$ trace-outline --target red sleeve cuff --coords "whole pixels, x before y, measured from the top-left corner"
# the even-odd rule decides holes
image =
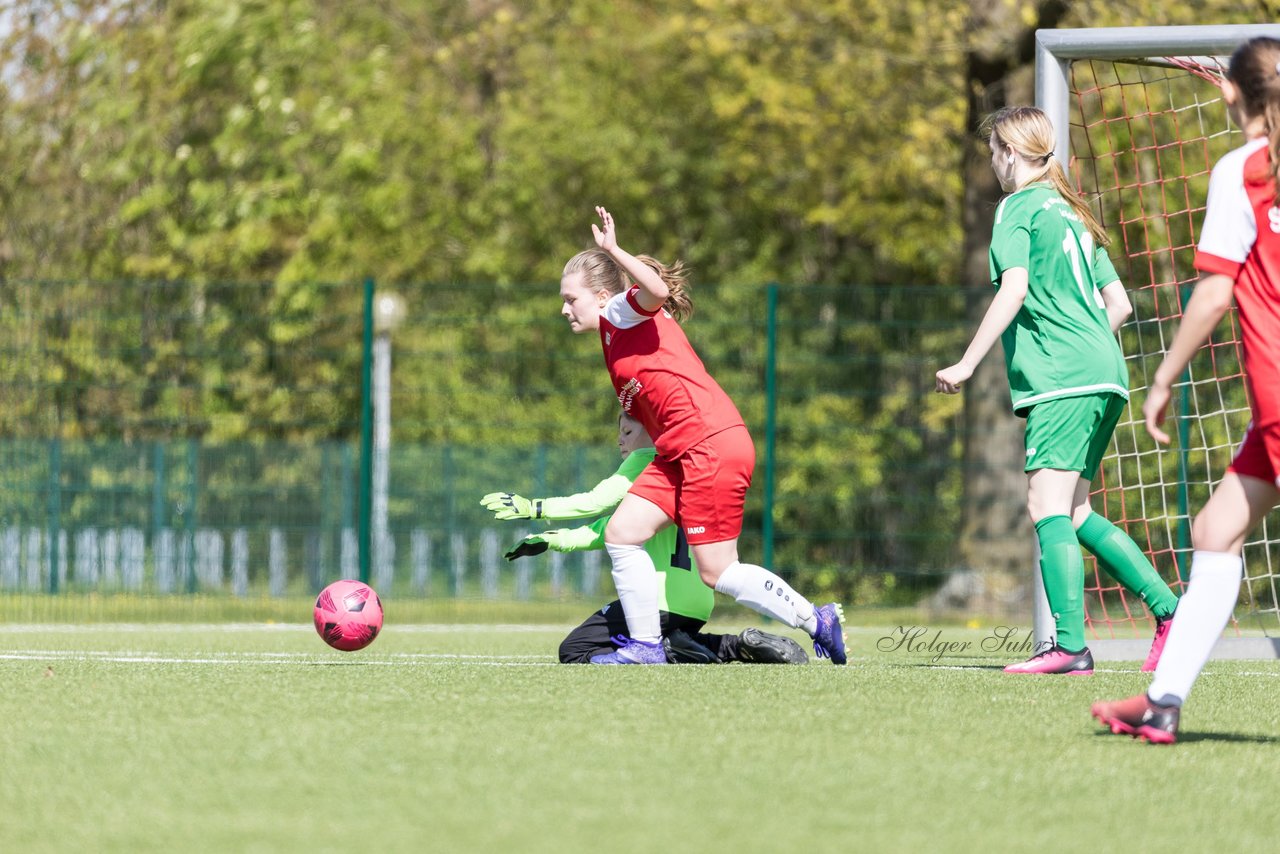
[[[1225,275],[1233,279],[1237,278],[1243,266],[1242,262],[1237,262],[1198,250],[1194,257],[1194,266],[1196,270],[1204,273]]]
[[[650,317],[656,316],[661,310],[661,306],[652,310],[648,310],[642,307],[638,302],[635,295],[639,292],[639,287],[633,287],[626,293],[626,299],[629,305],[637,312],[642,315]]]

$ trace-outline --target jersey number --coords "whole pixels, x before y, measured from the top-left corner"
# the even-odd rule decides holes
[[[684,531],[678,529],[675,550],[672,555],[670,566],[688,571],[692,570],[692,563],[687,540]]]
[[[1093,237],[1091,232],[1086,231],[1080,236],[1079,247],[1073,235],[1069,232],[1063,242],[1063,248],[1070,260],[1073,274],[1086,305],[1089,301],[1089,296],[1086,290],[1085,278],[1080,254],[1083,253],[1085,263],[1091,263],[1094,254]],[[1092,288],[1093,302],[1097,308],[1105,309],[1105,302],[1095,283]]]

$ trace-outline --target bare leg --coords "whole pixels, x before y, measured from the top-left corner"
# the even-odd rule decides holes
[[[1195,547],[1189,584],[1179,603],[1178,611],[1148,693],[1151,699],[1164,705],[1182,705],[1232,614],[1243,575],[1242,547],[1245,536],[1280,499],[1280,493],[1272,483],[1259,479],[1228,472],[1193,524],[1193,542]]]

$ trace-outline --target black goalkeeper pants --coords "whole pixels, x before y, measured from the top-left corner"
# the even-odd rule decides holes
[[[628,629],[620,601],[616,600],[595,612],[564,639],[559,648],[560,663],[589,663],[592,656],[611,653],[620,646],[611,640],[616,636],[627,637]],[[682,630],[715,654],[721,663],[737,660],[737,635],[705,634],[699,632],[706,622],[686,616],[660,611],[661,634],[665,637],[675,630]]]

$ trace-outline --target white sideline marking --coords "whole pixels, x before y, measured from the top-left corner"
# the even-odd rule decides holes
[[[21,649],[0,651],[0,661],[73,662],[98,662],[132,664],[196,664],[229,666],[240,665],[291,665],[306,666],[361,665],[396,666],[455,662],[487,667],[566,667],[557,661],[541,655],[498,655],[447,653],[388,653],[373,657],[356,653],[254,652],[231,651],[188,657],[151,651],[133,650],[110,651],[98,650],[56,650]],[[1237,673],[1217,674],[1211,668],[1201,675],[1280,678],[1280,671],[1246,671]],[[928,664],[929,669],[956,671],[990,670],[980,665]],[[1135,668],[1095,668],[1095,673],[1128,674],[1140,672]]]
[[[100,634],[160,632],[169,633],[241,633],[252,631],[277,632],[315,632],[312,623],[102,623],[80,624],[9,624],[0,622],[0,634],[76,634],[89,633]],[[387,625],[386,630],[398,633],[472,633],[482,631],[493,631],[507,633],[540,633],[563,632],[573,628],[576,624],[395,624]]]
[[[1217,674],[1212,670],[1202,671],[1202,676],[1222,675],[1235,676],[1257,677],[1280,678],[1280,670],[1272,672],[1260,671],[1248,671],[1225,674]],[[977,670],[989,670],[994,672],[994,668],[981,665],[954,665],[928,664],[912,666],[927,666],[931,669],[944,670],[972,671]],[[1126,668],[1101,668],[1095,667],[1094,673],[1123,674],[1141,673],[1140,667]]]
[[[558,666],[558,662],[541,660],[543,656],[395,653],[374,658],[359,656],[318,655],[305,653],[224,653],[209,657],[187,657],[140,651],[36,650],[11,650],[0,653],[0,660],[29,661],[88,661],[118,663],[157,663],[235,665],[327,665],[337,663],[392,665],[419,662],[423,663],[459,661],[487,666]]]
[[[932,669],[945,670],[953,670],[968,671],[981,669],[986,670],[993,670],[999,665],[953,665],[931,664],[926,665],[918,664],[913,666],[928,666]],[[1107,669],[1095,667],[1094,673],[1131,673],[1140,672],[1138,668],[1119,668]]]

